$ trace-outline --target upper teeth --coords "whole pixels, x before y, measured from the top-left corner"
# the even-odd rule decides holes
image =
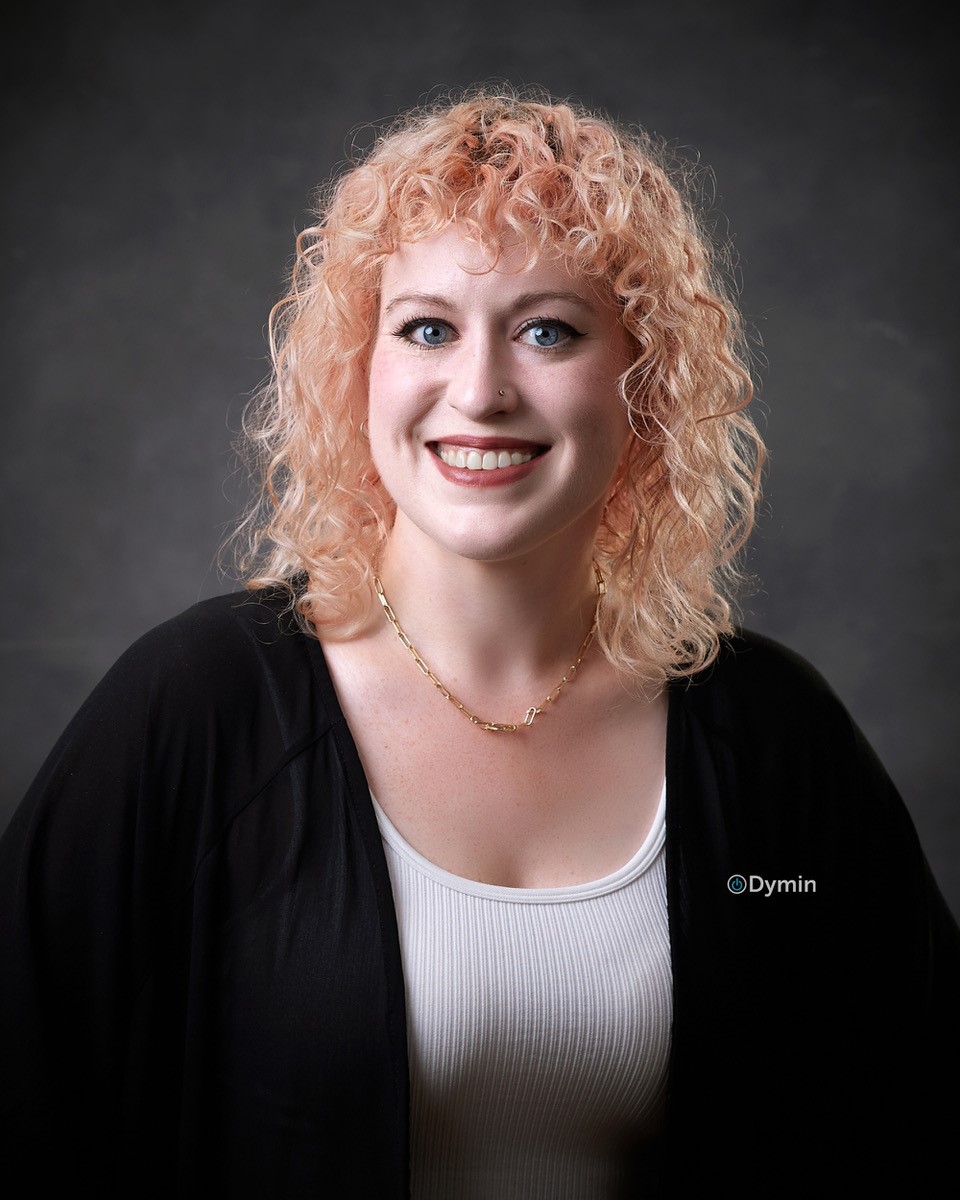
[[[477,449],[441,444],[437,444],[437,455],[448,465],[471,470],[494,470],[528,462],[534,457],[533,453],[528,451],[499,449],[482,451]]]

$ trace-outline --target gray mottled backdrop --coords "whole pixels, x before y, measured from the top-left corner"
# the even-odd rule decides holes
[[[960,913],[957,735],[953,706],[958,669],[955,324],[957,154],[948,100],[950,40],[892,7],[810,3],[554,3],[309,4],[199,2],[38,7],[7,30],[3,102],[9,154],[3,202],[3,432],[2,823],[73,711],[114,658],[143,630],[231,583],[216,574],[217,550],[247,492],[229,451],[244,400],[266,373],[264,327],[314,190],[383,117],[448,88],[498,77],[572,96],[688,148],[716,177],[715,211],[738,247],[744,310],[761,343],[759,412],[772,450],[767,499],[751,562],[763,586],[746,604],[748,623],[791,644],[824,671],[862,725],[901,788],[946,896]]]

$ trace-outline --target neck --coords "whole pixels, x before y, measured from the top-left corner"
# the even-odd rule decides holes
[[[383,589],[401,627],[427,665],[464,702],[522,711],[553,689],[575,660],[593,620],[599,595],[592,561],[592,540],[582,539],[579,547],[550,545],[518,558],[492,562],[469,560],[448,552],[399,520],[389,537],[380,572]],[[407,654],[394,630],[384,620],[381,635],[393,639],[400,654]]]

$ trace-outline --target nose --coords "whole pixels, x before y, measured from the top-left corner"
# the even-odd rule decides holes
[[[485,339],[468,348],[466,346],[448,383],[448,400],[451,406],[464,416],[479,422],[514,411],[519,401],[519,393],[512,375],[507,355],[499,353],[499,347]]]

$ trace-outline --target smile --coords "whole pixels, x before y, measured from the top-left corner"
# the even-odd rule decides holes
[[[535,452],[528,449],[505,447],[493,449],[438,443],[431,446],[435,454],[448,466],[473,471],[492,471],[519,466],[531,461],[535,456]]]

